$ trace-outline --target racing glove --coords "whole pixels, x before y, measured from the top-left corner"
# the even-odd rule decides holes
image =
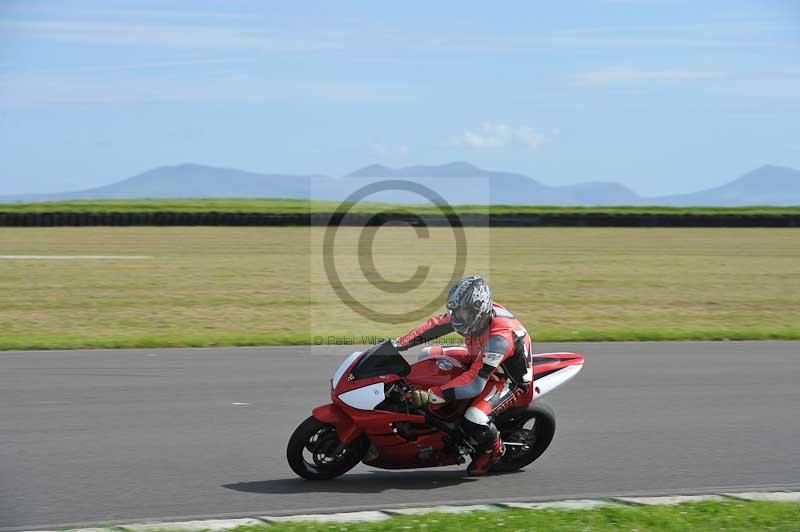
[[[445,402],[444,399],[429,391],[421,390],[414,390],[411,395],[411,404],[416,408],[421,408],[429,404],[441,404]]]

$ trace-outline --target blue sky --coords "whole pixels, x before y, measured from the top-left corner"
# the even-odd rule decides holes
[[[800,2],[623,0],[583,2],[336,2],[70,1],[3,0],[0,9],[0,194],[62,191],[106,184],[158,166],[190,162],[274,173],[341,175],[375,161],[392,166],[465,160],[482,167],[522,172],[551,185],[593,180],[618,181],[646,195],[695,190],[721,184],[765,163],[800,167]]]

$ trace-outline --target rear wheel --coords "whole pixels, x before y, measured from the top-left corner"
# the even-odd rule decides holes
[[[492,466],[491,471],[496,472],[509,472],[518,470],[532,463],[544,453],[552,441],[555,431],[555,414],[551,406],[541,401],[537,401],[524,409],[509,411],[499,418],[496,423],[502,439],[506,446],[504,454],[498,462]]]
[[[327,480],[343,474],[351,469],[360,462],[367,450],[367,441],[363,436],[356,439],[345,446],[340,446],[339,437],[334,426],[322,422],[311,416],[298,426],[290,438],[287,448],[287,459],[292,470],[301,477],[310,480]]]

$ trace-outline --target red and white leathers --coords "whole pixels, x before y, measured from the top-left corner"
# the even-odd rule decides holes
[[[464,416],[465,422],[464,427],[473,437],[478,444],[478,451],[495,454],[499,457],[499,436],[492,422],[494,416],[513,406],[525,406],[532,398],[532,378],[531,339],[523,325],[504,307],[495,303],[493,307],[493,318],[479,335],[465,337],[465,346],[443,347],[439,345],[426,347],[420,356],[447,356],[458,360],[469,369],[443,386],[431,388],[428,392],[447,402],[455,400],[473,399]],[[397,340],[398,348],[404,349],[431,341],[453,331],[449,313],[432,318]]]

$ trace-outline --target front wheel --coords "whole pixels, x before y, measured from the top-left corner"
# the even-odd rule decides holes
[[[334,426],[322,422],[311,415],[298,426],[290,438],[287,448],[287,460],[293,471],[301,477],[310,480],[327,480],[343,474],[351,469],[360,462],[367,450],[366,440],[363,436],[356,439],[340,449],[340,441]]]
[[[502,439],[506,446],[505,453],[497,463],[490,469],[494,472],[510,472],[518,470],[530,464],[542,455],[550,444],[554,436],[556,424],[554,411],[550,405],[540,400],[523,409],[509,411],[499,418],[496,423]]]

